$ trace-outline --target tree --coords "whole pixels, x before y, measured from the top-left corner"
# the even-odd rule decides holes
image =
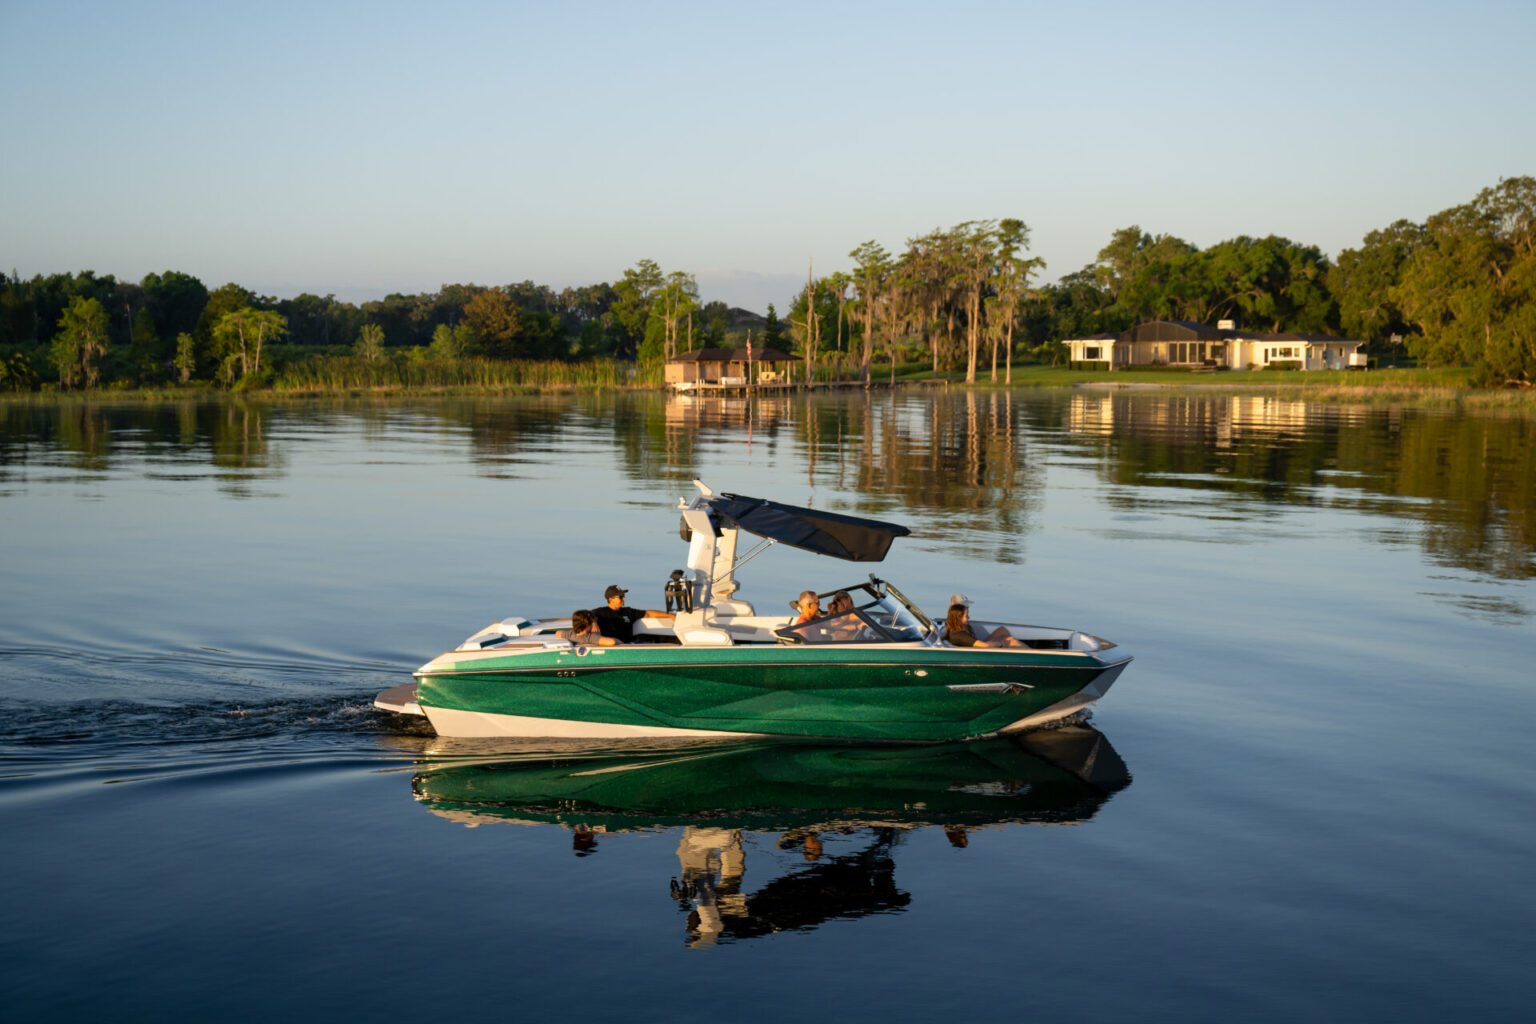
[[[130,344],[133,362],[141,374],[153,374],[158,368],[163,357],[160,341],[156,334],[152,315],[147,307],[141,307],[134,317],[130,339]]]
[[[203,365],[220,366],[225,354],[220,351],[221,343],[214,339],[215,328],[224,316],[237,310],[253,307],[256,300],[254,293],[234,283],[227,283],[210,293],[193,332],[198,344],[197,359]]]
[[[834,275],[823,278],[809,277],[806,284],[795,293],[786,314],[790,336],[799,347],[799,354],[805,362],[806,380],[812,380],[817,367],[825,364],[829,354],[835,359],[839,357],[838,349],[840,340],[829,349],[824,339],[835,331],[841,335],[838,325],[838,301],[834,292]],[[846,283],[843,287],[844,303],[846,305]]]
[[[81,380],[86,388],[96,387],[99,380],[98,359],[108,351],[108,319],[106,311],[97,299],[76,296],[61,315],[52,348],[53,361],[59,372],[61,385],[71,387]]]
[[[1121,291],[1141,261],[1142,255],[1153,244],[1154,239],[1137,225],[1115,230],[1109,243],[1099,251],[1094,265],[1094,273],[1098,286],[1107,293],[1112,301],[1118,300]]]
[[[287,333],[286,320],[275,312],[245,306],[221,316],[213,331],[216,354],[222,355],[226,379],[234,378],[234,368],[238,363],[240,379],[253,378],[261,373],[261,360],[264,342],[276,340]]]
[[[49,347],[49,360],[54,367],[59,379],[60,386],[67,389],[77,386],[81,375],[81,363],[79,346],[75,338],[61,331],[56,331]]]
[[[654,293],[650,315],[662,325],[662,358],[668,361],[674,358],[679,350],[679,327],[686,316],[691,327],[692,312],[699,306],[697,285],[693,276],[680,271],[675,271],[667,275],[663,283]],[[692,343],[691,335],[688,340],[690,350]]]
[[[655,294],[664,284],[664,276],[659,265],[649,259],[641,259],[636,266],[625,271],[623,277],[614,287],[615,298],[610,307],[625,336],[621,354],[635,355],[647,332]]]
[[[159,337],[168,338],[196,330],[202,312],[210,297],[208,290],[198,278],[178,271],[168,270],[162,273],[149,273],[140,282],[144,303],[152,315],[156,332]]]
[[[446,324],[439,324],[434,331],[428,354],[431,358],[446,361],[453,361],[473,355],[478,351],[478,340],[475,336],[473,329],[465,323],[452,328]]]
[[[1108,288],[1115,296],[1115,304],[1125,319],[1134,322],[1155,319],[1191,319],[1187,303],[1194,277],[1194,261],[1199,251],[1197,247],[1171,235],[1143,236],[1139,246],[1131,254],[1123,272],[1117,268],[1108,276]],[[1109,257],[1118,261],[1122,254],[1114,250]]]
[[[1023,326],[1027,344],[1033,348],[1056,343],[1064,339],[1123,329],[1131,323],[1114,305],[1110,296],[1101,286],[1097,265],[1091,265],[1066,275],[1058,282],[1027,293],[1023,311]]]
[[[374,363],[383,359],[384,353],[384,333],[382,328],[374,324],[365,324],[360,329],[354,349],[356,355],[367,363]]]
[[[288,321],[290,342],[302,345],[327,346],[344,343],[345,339],[355,337],[364,322],[362,312],[353,304],[337,300],[334,295],[321,296],[310,293],[303,293],[277,303],[277,309]],[[452,317],[456,319],[461,313],[462,300],[452,310]],[[413,307],[418,313],[424,304],[412,303]]]
[[[861,372],[865,388],[870,387],[873,337],[877,302],[891,268],[891,262],[887,249],[871,239],[859,245],[849,253],[855,264],[852,279],[858,293],[858,306],[863,325]]]
[[[1004,344],[1004,338],[1006,331],[1005,316],[1003,312],[1003,304],[996,295],[987,297],[984,301],[984,335],[990,345],[991,355],[991,367],[989,379],[990,383],[996,383],[998,354],[1000,349]]]
[[[836,302],[836,322],[834,344],[834,349],[840,359],[844,350],[843,339],[843,329],[849,288],[852,284],[852,278],[846,273],[837,271],[822,280],[824,285]]]
[[[791,304],[790,314],[791,332],[801,344],[804,367],[804,380],[808,384],[813,381],[820,335],[820,316],[817,307],[817,283],[814,277],[813,263],[808,262],[806,286]]]
[[[781,346],[783,342],[783,327],[774,305],[770,303],[767,307],[767,311],[764,324],[762,345],[764,350]]]
[[[959,276],[966,294],[967,338],[967,360],[966,383],[975,383],[977,360],[982,330],[983,295],[996,258],[996,221],[967,221],[952,230],[959,240],[962,259]]]
[[[29,391],[36,385],[36,374],[27,356],[20,352],[13,352],[8,355],[0,358],[0,390],[15,391]]]
[[[1402,283],[1388,293],[1422,334],[1410,340],[1410,351],[1429,365],[1472,364],[1479,380],[1530,387],[1536,379],[1536,177],[1502,179],[1497,186],[1483,190],[1472,202],[1435,214],[1426,222],[1426,238],[1407,261]]]
[[[1343,250],[1328,274],[1327,285],[1338,304],[1340,325],[1346,335],[1378,344],[1408,333],[1410,326],[1407,318],[1392,296],[1393,290],[1401,285],[1405,266],[1426,240],[1426,226],[1402,218],[1386,228],[1368,233],[1359,248]]]
[[[23,281],[14,268],[8,277],[0,273],[0,343],[26,344],[36,344],[37,340],[35,305],[32,283]]]
[[[487,355],[496,358],[509,359],[517,355],[517,342],[522,331],[521,314],[504,290],[492,288],[476,294],[463,307],[464,322],[472,329]]]
[[[908,309],[907,293],[903,286],[900,263],[898,262],[886,279],[886,285],[878,301],[885,327],[885,345],[889,370],[889,382],[894,386],[898,357],[898,342],[901,336]]]
[[[700,308],[697,318],[698,342],[700,348],[719,347],[725,346],[731,319],[729,306],[722,301],[716,300],[705,304]]]
[[[176,337],[176,351],[173,364],[178,374],[180,383],[187,384],[196,370],[195,340],[191,333],[183,332]]]
[[[932,372],[937,376],[942,366],[948,365],[953,353],[954,300],[959,279],[957,238],[950,232],[936,229],[926,235],[908,240],[908,248],[902,259],[901,277],[915,316],[917,329],[929,347]],[[946,326],[942,336],[937,329],[941,319]]]
[[[432,326],[430,319],[434,303],[432,296],[392,293],[379,300],[364,303],[360,310],[361,322],[374,323],[384,329],[386,344],[403,346],[426,342],[430,337]],[[485,290],[470,284],[467,288],[472,294]],[[343,340],[355,334],[343,332],[338,337]]]
[[[1335,320],[1335,304],[1325,284],[1330,265],[1319,249],[1274,235],[1256,239],[1244,235],[1192,253],[1178,266],[1183,275],[1170,290],[1179,297],[1182,318],[1206,322],[1230,318],[1268,327],[1270,331],[1291,330],[1319,332],[1329,329]]]
[[[1019,306],[1028,290],[1029,279],[1033,273],[1045,266],[1044,260],[1037,258],[1023,259],[1019,253],[1029,247],[1029,228],[1023,221],[1015,218],[1005,218],[999,221],[996,236],[998,247],[998,270],[994,287],[996,294],[995,314],[1001,320],[1000,329],[993,332],[993,362],[991,380],[996,381],[997,346],[1001,341],[1006,357],[1005,383],[1011,384],[1014,327],[1018,317]],[[989,312],[988,323],[992,323],[993,315]]]

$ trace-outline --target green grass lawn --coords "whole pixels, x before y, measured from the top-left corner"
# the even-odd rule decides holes
[[[1012,369],[1013,388],[1096,386],[1251,392],[1318,401],[1366,403],[1409,403],[1536,415],[1536,390],[1472,388],[1470,369],[1389,368],[1366,371],[1229,371],[1206,373],[1161,369],[1106,371],[1020,363]],[[230,396],[230,392],[202,387],[183,388],[107,389],[92,391],[2,393],[0,403],[71,400],[86,401],[113,399],[153,401],[216,400]],[[433,388],[359,389],[323,382],[308,391],[250,391],[245,398],[341,395],[430,394],[507,394],[556,389],[548,381],[515,387],[468,385]],[[928,363],[899,364],[895,380],[903,384],[935,383]],[[874,367],[873,380],[879,386],[889,380],[889,365]],[[557,388],[570,391],[597,390],[600,386],[576,381]],[[951,372],[937,378],[951,384],[962,384],[963,373]],[[980,370],[976,387],[990,388],[988,369]],[[619,384],[620,390],[645,385]],[[999,371],[997,387],[1002,387],[1003,373]]]
[[[1380,388],[1395,390],[1413,390],[1469,387],[1470,370],[1458,368],[1413,369],[1376,369],[1368,371],[1226,371],[1207,373],[1173,370],[1089,370],[1028,364],[1014,366],[1012,377],[1014,386],[1072,386],[1088,383],[1113,385],[1136,384],[1154,384],[1172,387],[1248,388],[1253,387],[1311,388],[1319,387]],[[980,383],[988,383],[988,374],[978,374]]]

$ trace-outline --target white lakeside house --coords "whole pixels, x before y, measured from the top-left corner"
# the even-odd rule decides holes
[[[1233,321],[1221,320],[1216,327],[1194,322],[1161,320],[1144,323],[1117,334],[1107,333],[1065,340],[1072,363],[1103,363],[1108,370],[1140,366],[1178,366],[1190,368],[1262,369],[1269,366],[1288,365],[1304,370],[1365,368],[1364,341],[1337,338],[1328,335],[1295,333],[1261,333],[1238,329]]]

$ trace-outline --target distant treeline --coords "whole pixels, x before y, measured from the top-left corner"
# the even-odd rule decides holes
[[[1022,257],[1030,232],[1019,220],[970,222],[909,240],[905,251],[894,258],[873,240],[853,249],[854,271],[809,281],[788,315],[800,351],[815,357],[822,339],[835,338],[834,348],[861,347],[859,362],[868,367],[871,345],[912,356],[925,349],[935,370],[964,367],[967,381],[976,379],[978,358],[990,356],[992,380],[997,378],[998,353],[1055,362],[1065,339],[1117,331],[1151,319],[1182,319],[1212,324],[1229,318],[1250,329],[1335,334],[1369,342],[1376,351],[1396,346],[1425,366],[1472,366],[1478,383],[1530,385],[1536,378],[1536,177],[1506,178],[1468,203],[1431,215],[1424,224],[1402,220],[1374,232],[1331,264],[1319,248],[1282,238],[1241,236],[1203,249],[1171,235],[1152,235],[1135,226],[1117,230],[1093,263],[1047,286],[1030,284],[1044,262]]]
[[[663,275],[653,262],[643,261],[618,283],[557,290],[530,282],[506,286],[446,285],[432,293],[397,295],[359,305],[309,293],[286,299],[261,296],[233,282],[211,291],[197,277],[178,271],[151,274],[136,284],[93,272],[0,278],[0,388],[151,386],[196,383],[236,388],[264,386],[367,386],[367,382],[487,385],[509,384],[530,377],[504,364],[571,364],[631,362],[658,346],[666,325],[663,303],[685,283],[690,295],[698,294],[689,276]],[[687,312],[691,337],[699,344],[725,345],[730,336],[765,322],[759,316],[718,303],[694,304]],[[535,379],[556,379],[562,372],[547,366]],[[572,372],[572,382],[590,381],[590,373]]]
[[[643,259],[617,282],[556,290],[529,282],[503,286],[451,284],[432,292],[356,304],[307,293],[287,300],[260,296],[233,282],[211,291],[191,274],[166,270],[134,283],[91,272],[0,278],[0,389],[154,386],[199,383],[230,388],[281,387],[592,385],[651,380],[660,361],[692,348],[741,345],[749,333],[763,347],[789,348],[805,362],[808,375],[869,375],[877,355],[890,365],[921,359],[936,373],[960,369],[973,382],[987,360],[991,379],[1009,379],[1014,359],[1055,362],[1063,339],[1119,330],[1148,319],[1234,320],[1258,330],[1339,333],[1380,347],[1397,345],[1425,365],[1471,365],[1483,383],[1536,381],[1536,178],[1509,178],[1423,223],[1396,221],[1330,262],[1317,247],[1277,237],[1239,237],[1201,249],[1181,239],[1129,227],[1116,231],[1093,263],[1051,285],[1033,285],[1045,262],[1027,255],[1030,229],[1018,219],[972,221],[910,239],[896,256],[872,240],[852,249],[853,270],[806,279],[782,321],[771,304],[765,317],[700,299],[694,276]]]

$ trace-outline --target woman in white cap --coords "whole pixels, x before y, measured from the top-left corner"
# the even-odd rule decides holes
[[[945,640],[955,646],[990,648],[1009,647],[1027,647],[1025,643],[1012,636],[1005,627],[999,627],[984,637],[979,637],[972,631],[969,620],[969,607],[972,602],[964,595],[959,593],[952,595],[945,625]]]

